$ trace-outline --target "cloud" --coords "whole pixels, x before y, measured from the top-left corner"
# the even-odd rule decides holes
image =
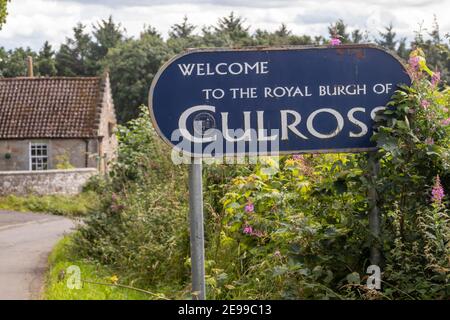
[[[349,12],[343,8],[337,9],[326,9],[319,9],[307,10],[296,16],[295,21],[297,24],[313,25],[317,24],[322,25],[324,24],[329,25],[335,22],[339,19],[343,20],[345,24],[352,28],[358,28],[375,29],[389,25],[391,23],[396,27],[406,27],[409,25],[399,19],[389,11],[382,9],[365,8],[364,10],[359,10],[355,9]]]
[[[210,0],[189,0],[191,1],[183,0],[125,0],[127,1],[119,0],[58,0],[62,2],[72,2],[87,5],[100,5],[114,8],[133,7],[143,7],[178,4],[176,5],[185,4],[205,5],[204,4],[219,6],[236,7],[255,7],[262,8],[260,7],[270,8],[293,6],[293,4],[300,4],[301,0],[216,0],[218,1]]]
[[[330,24],[334,22],[339,19],[343,19],[346,24],[356,25],[355,24],[360,26],[365,24],[369,16],[369,13],[359,14],[353,14],[345,13],[340,10],[335,10],[325,9],[323,10],[319,9],[317,10],[308,10],[301,14],[296,17],[296,23],[303,24]]]
[[[133,7],[137,6],[142,7],[177,4],[191,4],[202,5],[206,4],[218,6],[223,6],[239,8],[244,7],[270,8],[287,7],[300,6],[308,2],[314,2],[311,0],[56,0],[60,2],[68,2],[77,3],[85,5],[100,5],[110,7]],[[421,7],[441,3],[443,0],[399,0],[395,1],[389,0],[366,0],[363,2],[380,6],[399,7]],[[349,4],[355,4],[362,2],[359,0],[342,0],[340,1]],[[321,3],[321,4],[328,2],[326,0]]]
[[[450,32],[450,22],[447,16],[450,9],[450,1],[424,0],[368,0],[364,1],[350,0],[218,0],[193,0],[189,1],[175,0],[14,0],[9,4],[7,21],[0,33],[0,45],[9,48],[29,46],[38,50],[47,39],[56,47],[72,34],[72,29],[78,21],[88,26],[86,30],[91,30],[92,24],[111,15],[126,28],[128,36],[138,36],[145,24],[155,27],[166,37],[171,25],[180,22],[186,14],[190,21],[200,27],[215,24],[219,18],[227,15],[232,11],[246,19],[246,24],[251,26],[251,32],[258,28],[270,30],[275,30],[284,22],[294,34],[328,35],[327,27],[341,17],[351,31],[357,28],[370,31],[372,35],[376,35],[391,21],[398,36],[407,36],[410,40],[414,36],[413,31],[418,29],[418,23],[424,21],[424,25],[430,27],[433,19],[433,14],[437,15],[442,34]]]
[[[396,7],[402,7],[406,8],[411,7],[420,7],[427,6],[435,4],[439,4],[442,3],[442,0],[400,0],[396,1],[388,0],[366,0],[365,3],[373,4],[381,6]],[[351,0],[344,0],[342,1],[349,2],[355,2],[357,1]]]

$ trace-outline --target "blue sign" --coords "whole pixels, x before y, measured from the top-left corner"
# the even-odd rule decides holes
[[[256,48],[237,50],[195,50],[176,56],[162,67],[152,83],[149,102],[153,124],[163,139],[178,150],[194,156],[209,156],[253,154],[333,152],[352,152],[372,150],[376,146],[370,141],[375,113],[383,109],[399,84],[410,84],[410,79],[403,65],[395,56],[376,46],[360,45],[330,47]]]

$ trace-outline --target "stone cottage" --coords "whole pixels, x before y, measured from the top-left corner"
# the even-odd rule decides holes
[[[19,180],[29,187],[29,180],[44,179],[47,185],[52,185],[52,174],[67,175],[77,173],[86,176],[83,172],[95,173],[108,171],[108,163],[116,157],[117,140],[114,134],[116,119],[109,81],[109,77],[106,73],[103,77],[29,77],[0,79],[0,189],[0,193],[8,193],[5,186],[1,184],[14,176],[15,186]],[[48,193],[64,193],[64,185],[58,192],[49,191]],[[59,176],[60,181],[68,179]],[[40,185],[36,189],[46,189]]]

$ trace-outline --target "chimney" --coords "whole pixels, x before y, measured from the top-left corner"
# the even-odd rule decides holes
[[[29,77],[31,78],[34,77],[33,64],[33,60],[32,56],[28,56],[27,58],[27,62],[28,76]]]

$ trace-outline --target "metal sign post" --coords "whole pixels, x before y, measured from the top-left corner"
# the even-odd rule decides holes
[[[368,191],[369,209],[369,228],[371,235],[372,239],[372,243],[370,249],[370,264],[379,266],[381,261],[381,253],[379,240],[380,234],[381,221],[380,212],[377,204],[378,196],[376,188],[375,183],[376,178],[379,172],[379,164],[376,158],[376,152],[369,152],[368,156],[368,160],[370,180],[371,184]]]
[[[205,279],[204,256],[204,235],[203,212],[203,201],[202,178],[202,159],[192,157],[189,172],[189,204],[190,234],[192,277],[192,292],[194,300],[205,300]]]

